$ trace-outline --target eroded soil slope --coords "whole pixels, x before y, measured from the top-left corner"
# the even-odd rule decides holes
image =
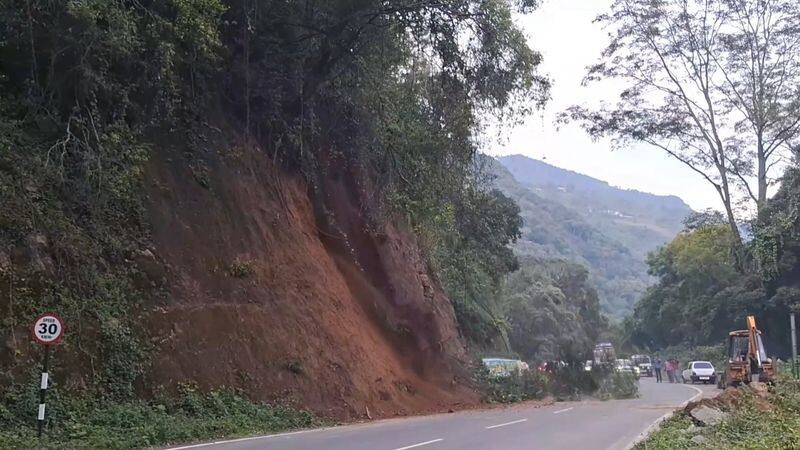
[[[151,165],[148,201],[153,228],[153,266],[163,268],[159,277],[166,281],[170,300],[151,314],[148,324],[158,346],[153,368],[143,389],[173,388],[177,383],[196,382],[203,388],[230,386],[244,389],[252,398],[290,402],[326,416],[347,419],[387,416],[434,411],[477,402],[477,395],[466,386],[465,349],[458,333],[451,305],[428,270],[412,235],[398,226],[369,224],[363,211],[368,189],[354,181],[357,175],[346,167],[331,167],[316,191],[300,178],[275,168],[267,154],[258,150],[241,148],[205,158],[200,164],[156,155]]]

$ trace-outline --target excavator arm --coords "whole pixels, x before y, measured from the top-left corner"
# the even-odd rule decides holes
[[[749,355],[750,359],[755,361],[755,365],[759,368],[761,368],[763,359],[761,354],[760,347],[758,344],[758,338],[759,334],[754,316],[747,316],[747,322],[749,342]]]

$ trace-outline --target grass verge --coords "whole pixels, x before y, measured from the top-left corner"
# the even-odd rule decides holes
[[[800,381],[784,379],[770,389],[765,402],[746,391],[741,394],[741,401],[730,411],[728,418],[716,426],[696,427],[692,418],[682,411],[662,424],[659,429],[635,448],[640,450],[679,449],[800,449]]]
[[[73,398],[53,400],[46,436],[40,441],[36,438],[35,417],[14,410],[30,402],[20,399],[6,398],[5,404],[0,404],[0,449],[59,449],[70,448],[93,449],[130,449],[241,436],[263,434],[326,425],[310,413],[284,406],[250,402],[231,389],[202,393],[190,386],[184,386],[179,396],[171,400],[118,402]]]

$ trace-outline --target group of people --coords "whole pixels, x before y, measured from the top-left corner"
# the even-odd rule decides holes
[[[677,383],[682,382],[681,377],[682,379],[679,361],[676,359],[669,359],[663,362],[660,358],[656,358],[653,367],[655,374],[656,382],[660,383],[663,382],[662,375],[662,370],[664,370],[670,383]]]

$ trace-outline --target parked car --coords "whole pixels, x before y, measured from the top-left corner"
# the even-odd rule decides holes
[[[650,356],[644,355],[631,355],[631,361],[633,362],[634,366],[638,367],[642,376],[652,377],[654,375],[653,371],[652,362]]]
[[[709,383],[714,384],[717,382],[717,377],[715,369],[711,363],[707,361],[693,361],[688,363],[687,368],[681,372],[684,383],[693,383],[701,382],[705,384]]]
[[[584,365],[584,369],[587,373],[588,372],[592,371],[594,361],[592,360],[586,360]]]
[[[631,360],[627,359],[616,359],[615,364],[615,371],[623,373],[629,373],[633,375],[638,379],[640,376],[640,369],[632,364]]]

